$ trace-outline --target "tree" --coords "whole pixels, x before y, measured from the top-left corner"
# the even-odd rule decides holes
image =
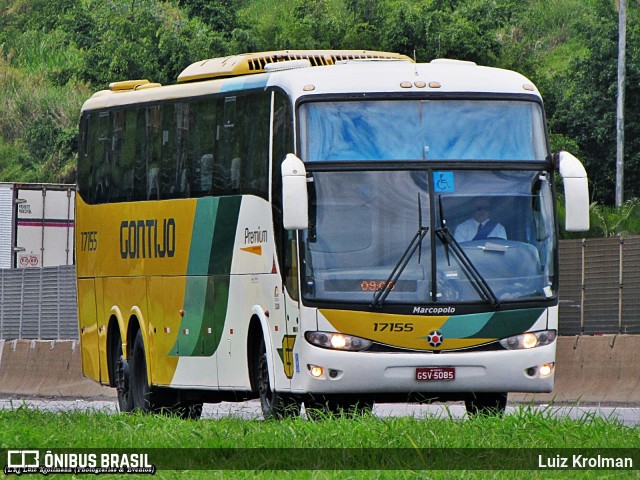
[[[558,93],[557,103],[550,122],[555,132],[574,138],[580,148],[582,158],[590,178],[590,186],[594,200],[613,205],[615,189],[617,49],[617,36],[618,32],[617,13],[610,2],[595,3],[589,14],[582,18],[577,27],[581,42],[587,47],[585,53],[571,62],[570,67],[562,76],[556,76]],[[627,84],[626,107],[629,112],[637,111],[640,107],[640,29],[637,8],[629,11],[627,58]],[[626,143],[625,148],[625,191],[628,198],[640,195],[640,123],[629,118],[625,130]]]

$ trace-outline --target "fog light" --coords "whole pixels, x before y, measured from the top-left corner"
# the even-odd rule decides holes
[[[324,373],[324,369],[322,367],[313,365],[309,365],[309,369],[310,373],[312,376],[317,378],[322,377]]]
[[[539,372],[541,377],[546,377],[552,374],[554,369],[554,363],[546,363],[548,364],[543,364],[540,368]]]

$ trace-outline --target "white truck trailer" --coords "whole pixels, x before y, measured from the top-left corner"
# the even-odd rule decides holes
[[[0,268],[33,268],[64,265],[74,264],[75,185],[67,184],[0,183]]]

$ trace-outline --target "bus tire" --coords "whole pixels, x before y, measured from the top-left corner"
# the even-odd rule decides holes
[[[146,360],[144,344],[141,330],[138,330],[134,339],[130,362],[130,373],[129,377],[131,394],[133,405],[133,411],[150,412],[153,408],[151,400],[152,391],[148,381]]]
[[[110,343],[111,347],[110,352],[111,357],[109,360],[111,364],[111,369],[110,373],[113,373],[113,383],[116,387],[119,412],[128,413],[133,410],[133,404],[130,387],[130,381],[129,364],[123,355],[122,342],[119,333],[115,333]]]
[[[265,419],[281,419],[300,415],[301,404],[296,398],[290,395],[272,391],[269,380],[269,373],[266,348],[264,341],[262,341],[259,351],[256,368],[256,377],[262,412]]]
[[[471,416],[486,415],[492,415],[501,416],[505,413],[508,395],[508,393],[502,392],[493,393],[493,392],[488,393],[484,392],[471,392],[465,400],[465,405],[467,413]]]

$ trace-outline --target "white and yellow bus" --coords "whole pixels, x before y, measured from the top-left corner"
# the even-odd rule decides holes
[[[558,318],[558,259],[555,202],[556,171],[563,178],[568,230],[588,229],[588,193],[586,173],[580,162],[568,153],[550,154],[541,96],[531,81],[516,73],[448,59],[418,65],[404,55],[366,51],[282,51],[233,56],[197,62],[184,70],[176,85],[164,86],[143,80],[117,82],[86,100],[81,113],[76,236],[79,317],[84,375],[116,389],[121,411],[166,409],[191,417],[200,415],[202,403],[260,398],[265,418],[299,414],[301,408],[357,413],[370,409],[375,401],[465,400],[468,412],[504,411],[508,392],[549,392],[553,389]]]

